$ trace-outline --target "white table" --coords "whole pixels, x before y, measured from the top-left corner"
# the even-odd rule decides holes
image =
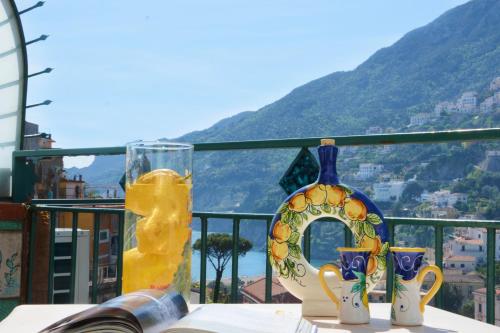
[[[465,317],[432,307],[426,306],[424,326],[415,327],[404,327],[392,326],[389,321],[390,311],[390,303],[375,303],[370,305],[371,319],[370,324],[362,325],[341,325],[336,318],[323,317],[319,318],[308,317],[306,318],[318,326],[318,333],[337,332],[382,332],[386,333],[415,332],[429,332],[433,333],[454,332],[481,333],[500,332],[500,328]],[[9,317],[0,323],[0,332],[31,333],[37,332],[54,322],[67,316],[91,307],[93,305],[22,305],[15,308]],[[279,309],[301,313],[300,304],[261,304],[257,305],[243,304],[232,304],[223,306],[254,307],[268,308],[271,312]],[[190,305],[191,310],[200,305]]]

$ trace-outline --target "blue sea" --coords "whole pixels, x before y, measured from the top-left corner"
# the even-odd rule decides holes
[[[265,252],[253,251],[249,251],[244,257],[240,256],[238,268],[239,270],[238,274],[240,278],[261,276],[265,275],[265,271],[266,259]],[[200,281],[200,255],[199,251],[194,251],[192,255],[192,267],[191,271],[192,281]],[[215,271],[209,261],[207,259],[207,281],[215,279]],[[226,267],[223,274],[223,278],[230,278],[232,270],[231,260]],[[313,259],[312,263],[315,267],[319,267],[329,261],[325,260]],[[192,242],[201,237],[201,233],[198,231],[193,231],[192,238]]]

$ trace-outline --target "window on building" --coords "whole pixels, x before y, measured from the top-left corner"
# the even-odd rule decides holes
[[[479,251],[482,252],[483,250],[482,246],[480,245],[479,247]]]
[[[107,230],[101,230],[99,233],[99,241],[100,243],[104,243],[109,241],[109,230],[105,229]]]
[[[98,270],[98,281],[102,283],[104,279],[108,278],[107,277],[107,266],[100,266]]]
[[[480,302],[478,305],[478,312],[481,313],[482,313],[482,305]]]
[[[106,266],[108,265],[99,267],[99,273],[98,271],[99,276],[99,280],[102,281],[105,279],[116,278],[116,266],[112,265]]]
[[[118,254],[118,236],[116,235],[111,237],[111,255],[113,256],[117,256]]]
[[[461,263],[463,264],[460,264],[460,267],[463,268],[465,267],[465,264]]]
[[[116,270],[116,266],[110,265],[109,267],[108,265],[107,278],[116,278],[116,274],[117,274]]]
[[[453,262],[450,266],[453,268],[455,268],[455,264]]]
[[[462,245],[461,250],[463,253],[465,250],[465,245]]]

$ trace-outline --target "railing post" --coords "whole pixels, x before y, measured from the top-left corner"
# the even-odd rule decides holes
[[[392,254],[388,250],[386,258],[386,302],[391,303],[392,301],[393,279],[394,275]],[[389,240],[389,244],[390,246],[394,246],[394,233],[395,227],[394,223],[390,222],[388,222]]]
[[[311,259],[311,225],[310,225],[304,230],[303,237],[303,242],[304,246],[303,253],[305,258],[309,263]]]
[[[94,225],[93,244],[92,277],[92,289],[91,300],[94,305],[97,301],[98,268],[99,258],[99,243],[100,221],[100,213],[94,213]]]
[[[350,229],[347,225],[344,225],[344,243],[345,247],[352,247],[352,233]]]
[[[122,294],[122,286],[123,264],[123,258],[124,236],[124,210],[118,214],[118,254],[117,258],[116,277],[116,285],[117,289],[116,294],[118,296]]]
[[[48,304],[53,304],[53,298],[54,276],[54,265],[55,245],[55,241],[56,217],[57,211],[50,211],[50,235],[49,252],[48,287]]]
[[[206,303],[206,276],[207,254],[207,245],[208,223],[208,219],[205,217],[201,217],[201,238],[200,261],[200,298],[199,300],[200,304]]]
[[[78,217],[78,213],[73,211],[72,216],[72,231],[71,252],[72,250],[71,259],[71,274],[70,297],[70,302],[75,304],[74,294],[75,296],[76,275],[77,253],[77,239]]]
[[[238,259],[239,237],[239,229],[240,219],[236,218],[237,219],[233,219],[233,236],[232,234],[233,239],[232,260],[232,268],[231,291],[231,302],[235,304],[238,300],[238,294],[237,296],[238,288]]]
[[[272,268],[270,264],[269,257],[269,252],[268,250],[269,246],[268,241],[269,243],[269,234],[268,234],[271,227],[272,219],[267,219],[266,222],[266,246],[265,250],[266,258],[266,263],[265,284],[265,302],[267,303],[271,303],[272,301]]]
[[[33,172],[26,163],[27,159],[23,157],[19,157],[13,156],[12,167],[12,198],[14,202],[21,203],[26,201],[29,196],[29,189],[35,184],[30,184],[29,180],[33,178],[25,173],[29,172]]]
[[[495,253],[496,229],[492,228],[487,228],[487,278],[486,301],[486,321],[491,324],[495,325],[495,300],[496,296],[495,277]]]
[[[436,225],[435,228],[435,265],[439,267],[442,271],[443,263],[443,226],[441,225]],[[435,303],[436,307],[441,308],[443,307],[443,291],[442,287],[437,293],[435,297]]]

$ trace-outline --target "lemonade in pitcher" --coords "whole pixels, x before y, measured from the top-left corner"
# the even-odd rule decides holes
[[[190,271],[191,263],[192,180],[192,146],[187,144],[177,144],[158,141],[159,142],[138,142],[127,145],[124,242],[122,292],[127,293],[143,289],[172,289],[182,294],[188,302],[191,279]]]

